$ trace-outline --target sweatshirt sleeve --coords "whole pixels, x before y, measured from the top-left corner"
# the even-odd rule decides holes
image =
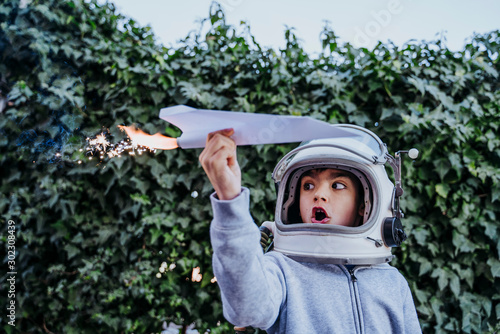
[[[420,334],[422,333],[417,314],[412,295],[412,294],[408,285],[407,290],[407,294],[405,299],[404,308],[403,310],[404,314],[405,333],[412,334]]]
[[[260,243],[260,233],[249,212],[249,199],[250,193],[248,189],[242,188],[241,194],[233,200],[220,200],[212,193],[211,200],[214,217],[211,225],[210,232],[213,251],[213,267],[221,293],[224,316],[233,324],[237,326],[251,326],[265,329],[271,327],[277,319],[281,305],[285,297],[284,278],[276,263],[264,255]]]

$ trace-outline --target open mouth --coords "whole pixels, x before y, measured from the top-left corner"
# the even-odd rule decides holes
[[[330,220],[324,209],[320,207],[315,207],[314,209],[313,207],[313,212],[312,223],[317,223],[324,224],[328,222]]]

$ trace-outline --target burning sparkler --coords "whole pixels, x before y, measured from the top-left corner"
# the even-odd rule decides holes
[[[134,141],[129,138],[122,140],[117,143],[111,143],[111,136],[108,129],[104,131],[92,138],[87,138],[87,145],[85,149],[85,154],[90,160],[94,157],[98,157],[101,161],[107,158],[120,157],[126,153],[133,155],[137,154],[140,155],[147,151],[154,153],[156,151],[154,147],[143,145],[140,142]]]

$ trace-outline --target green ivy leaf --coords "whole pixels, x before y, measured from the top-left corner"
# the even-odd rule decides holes
[[[489,258],[491,259],[488,259],[487,263],[489,266],[493,277],[500,277],[500,261],[494,258]]]

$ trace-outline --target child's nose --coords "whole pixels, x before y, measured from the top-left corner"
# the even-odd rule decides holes
[[[316,192],[315,195],[314,200],[317,201],[322,201],[327,202],[328,200],[327,191],[328,190],[324,188],[326,187],[318,187]]]
[[[324,196],[318,195],[315,196],[315,201],[322,201],[326,202],[327,200],[328,199]]]

